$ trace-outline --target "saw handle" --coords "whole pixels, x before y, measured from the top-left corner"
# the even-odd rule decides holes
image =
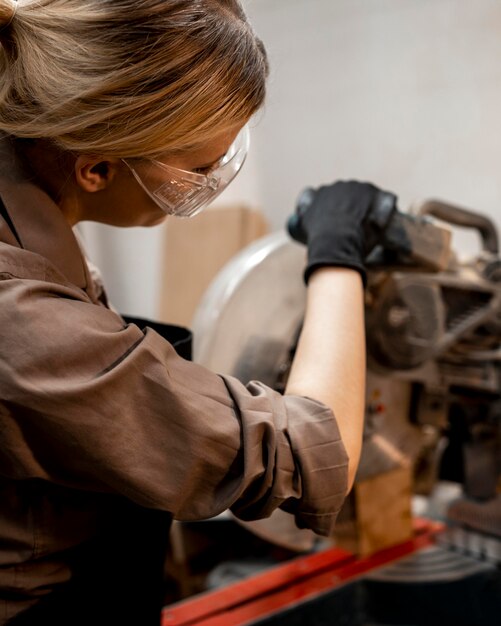
[[[383,191],[379,191],[371,211],[366,218],[365,225],[367,243],[371,249],[376,241],[372,242],[375,233],[383,234],[389,224],[395,217],[399,213],[396,209],[396,200],[393,194]],[[297,201],[295,213],[290,217],[287,223],[287,229],[292,238],[300,243],[307,244],[307,235],[302,225],[302,217],[313,202],[315,197],[315,189],[307,187],[302,191]]]
[[[366,231],[377,230],[383,232],[393,217],[397,212],[395,208],[395,196],[387,192],[379,191],[372,210],[367,217]],[[295,213],[288,219],[287,228],[289,233],[293,239],[303,244],[307,244],[307,235],[302,225],[302,217],[314,200],[315,196],[315,189],[307,187],[302,191],[297,201]],[[365,233],[369,236],[369,232]]]
[[[290,235],[293,239],[303,244],[307,244],[307,234],[302,226],[301,219],[304,214],[313,201],[314,200],[315,192],[313,188],[305,188],[301,193],[297,201],[296,206],[295,213],[289,217],[287,224],[287,228]]]
[[[396,196],[380,189],[374,200],[373,205],[363,224],[365,233],[366,263],[371,267],[390,265],[411,265],[432,271],[440,271],[447,267],[450,257],[450,233],[423,216],[403,213],[396,208]],[[290,217],[287,225],[289,233],[293,239],[307,245],[307,234],[302,225],[302,217],[314,201],[316,190],[307,187],[299,196],[294,214]],[[468,214],[468,221],[464,216],[463,221],[478,227],[474,214]],[[450,211],[446,214],[452,219],[460,220],[459,213]],[[492,233],[490,233],[489,245],[492,245]],[[480,219],[479,224],[486,225]]]
[[[497,231],[495,225],[488,217],[457,206],[453,205],[437,200],[426,200],[418,209],[419,215],[430,215],[446,222],[450,224],[462,227],[478,229],[482,242],[483,250],[491,253],[497,256],[499,253],[499,244]]]

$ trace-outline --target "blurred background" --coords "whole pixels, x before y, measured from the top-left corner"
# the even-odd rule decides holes
[[[242,173],[210,210],[225,206],[242,205],[261,210],[271,230],[281,229],[303,186],[325,184],[341,177],[369,180],[397,194],[403,211],[413,203],[431,196],[488,214],[501,228],[501,2],[489,0],[243,0],[251,20],[267,48],[271,66],[267,106],[253,122],[251,151]],[[89,257],[101,270],[112,302],[122,313],[152,318],[158,317],[166,240],[165,225],[151,229],[119,229],[87,223],[80,228]],[[464,257],[479,251],[478,236],[471,231],[455,233],[455,250]]]

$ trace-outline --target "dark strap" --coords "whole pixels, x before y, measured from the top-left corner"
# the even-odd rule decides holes
[[[15,227],[9,214],[8,213],[6,208],[1,198],[0,199],[0,216],[4,219],[15,238],[20,246],[23,247]]]
[[[149,327],[160,335],[170,343],[181,357],[188,360],[192,360],[192,344],[193,336],[190,330],[182,327],[156,322],[147,319],[121,315],[127,324],[134,324],[143,329]]]

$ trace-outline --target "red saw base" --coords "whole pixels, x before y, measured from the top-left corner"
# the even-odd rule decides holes
[[[274,567],[261,574],[249,577],[242,581],[212,592],[204,593],[164,608],[162,614],[162,626],[240,626],[251,624],[259,620],[285,610],[297,603],[305,601],[356,579],[370,571],[409,555],[434,543],[434,536],[443,529],[443,525],[429,520],[417,519],[415,523],[415,533],[412,539],[364,558],[358,558],[353,554],[342,549],[334,548],[292,560],[283,565]]]

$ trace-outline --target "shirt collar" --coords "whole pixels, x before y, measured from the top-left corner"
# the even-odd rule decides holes
[[[3,137],[0,141],[0,196],[16,232],[21,247],[42,256],[58,269],[71,283],[82,289],[86,290],[92,285],[85,259],[72,229],[57,204],[39,187],[31,180],[23,168],[9,140]]]

